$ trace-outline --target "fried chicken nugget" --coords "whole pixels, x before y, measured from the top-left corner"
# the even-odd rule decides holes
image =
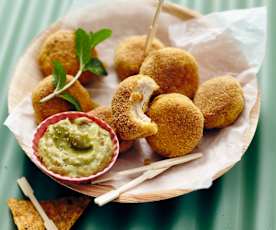
[[[41,46],[38,56],[38,63],[41,70],[44,76],[50,75],[53,71],[53,67],[52,62],[55,60],[59,61],[64,67],[67,74],[74,75],[78,72],[79,68],[79,63],[78,59],[76,55],[75,40],[75,35],[74,31],[70,30],[59,30],[48,36]],[[91,82],[95,76],[90,71],[86,71],[81,74],[79,80],[81,84],[85,85]],[[97,57],[96,49],[93,49],[91,53],[91,57]]]
[[[144,35],[140,36],[132,36],[127,38],[120,42],[118,46],[115,51],[115,55],[114,59],[115,69],[120,79],[123,80],[128,77],[131,76],[138,74],[139,72],[140,67],[145,58],[144,51],[145,48],[146,36]],[[153,40],[150,52],[160,49],[164,47],[163,43],[156,38]]]
[[[112,100],[112,104],[111,108],[115,126],[117,131],[122,139],[127,140],[133,140],[155,134],[157,131],[157,125],[150,121],[152,120],[143,113],[147,110],[147,108],[150,97],[154,91],[158,90],[158,86],[153,79],[147,76],[143,75],[136,75],[128,78],[121,82],[118,87],[114,95]]]
[[[192,55],[185,51],[179,48],[167,47],[151,53],[145,60],[142,65],[140,69],[140,74],[144,74],[149,76],[153,78],[160,87],[158,94],[170,93],[180,93],[185,95],[189,97],[189,98],[193,98],[196,91],[198,87],[199,81],[198,65],[196,61]]]
[[[39,123],[48,117],[57,113],[68,111],[72,110],[73,108],[71,104],[63,99],[58,97],[56,97],[44,103],[40,103],[40,100],[53,92],[55,88],[53,84],[53,79],[52,74],[42,80],[33,91],[32,96],[32,104],[34,109],[36,122]],[[92,110],[96,105],[96,103],[92,101],[89,94],[85,88],[77,81],[68,89],[64,92],[67,92],[76,99],[79,103],[82,111],[86,112]],[[69,82],[73,77],[67,74],[67,82]]]
[[[160,95],[156,97],[150,106],[148,114],[152,121],[156,123],[158,127],[158,132],[154,135],[147,137],[147,141],[155,152],[165,157],[172,157],[181,156],[191,152],[198,144],[202,137],[203,133],[204,119],[202,114],[189,98],[181,94],[175,93],[167,94]]]
[[[100,106],[89,112],[87,113],[90,115],[95,116],[106,122],[106,123],[110,125],[113,130],[117,133],[116,127],[115,127],[112,115],[111,108],[104,106]],[[118,134],[117,134],[120,145],[120,152],[122,153],[127,151],[133,146],[134,142],[135,141],[128,141],[122,140]]]
[[[227,126],[233,123],[239,116],[243,110],[244,106],[244,100],[243,91],[238,81],[234,77],[230,76],[223,76],[210,79],[203,83],[199,88],[195,96],[194,101],[195,105],[201,110],[204,116],[205,120],[205,128],[209,129],[214,128],[222,128]]]

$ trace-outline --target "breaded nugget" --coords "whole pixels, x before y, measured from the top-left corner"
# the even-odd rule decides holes
[[[74,31],[70,30],[59,30],[48,36],[41,46],[38,56],[38,63],[43,74],[45,77],[53,73],[53,67],[52,62],[55,60],[59,61],[64,67],[67,74],[71,75],[75,75],[79,69],[79,63],[78,59],[76,55],[75,44],[75,36]],[[84,71],[78,80],[84,85],[90,83],[95,75],[88,71]],[[90,56],[97,57],[96,49],[93,49]]]
[[[100,106],[88,112],[89,115],[95,116],[104,121],[113,128],[113,129],[116,133],[116,129],[113,123],[113,119],[112,115],[111,108],[110,108],[106,106]]]
[[[149,76],[153,78],[160,87],[159,94],[170,93],[180,93],[185,95],[189,97],[189,98],[193,98],[196,91],[198,87],[199,81],[198,66],[196,61],[192,55],[185,51],[181,49],[177,48],[167,47],[151,53],[145,60],[142,65],[140,69],[140,74],[144,74]]]
[[[205,128],[209,129],[214,128],[222,128],[227,126],[233,123],[238,117],[243,110],[244,106],[244,100],[243,91],[239,83],[236,79],[231,76],[223,76],[210,79],[203,83],[199,88],[195,96],[194,101],[195,105],[201,110],[204,116],[205,122]]]
[[[73,108],[71,104],[63,99],[56,97],[44,103],[40,103],[40,100],[53,92],[55,88],[53,84],[53,79],[52,74],[42,80],[33,91],[32,96],[32,103],[34,110],[35,114],[36,122],[39,123],[48,117],[57,113],[68,111],[72,110]],[[89,94],[85,88],[77,81],[67,90],[64,92],[67,92],[75,98],[79,103],[82,111],[86,112],[92,110],[96,105],[91,99]],[[73,77],[67,74],[67,82],[69,82]]]
[[[115,52],[114,62],[116,71],[120,79],[122,80],[130,76],[132,76],[138,74],[139,72],[140,67],[145,58],[144,51],[145,47],[146,37],[145,35],[139,36],[132,36],[127,38],[120,42],[120,43],[116,49]],[[150,52],[163,48],[164,46],[162,42],[155,38],[153,40]]]
[[[143,75],[136,75],[128,78],[121,82],[118,87],[113,97],[111,106],[113,119],[117,131],[122,139],[127,140],[133,140],[155,134],[157,131],[157,127],[155,123],[151,122],[151,119],[144,114],[147,109],[148,104],[150,97],[154,91],[158,90],[158,86],[153,79],[147,76]]]
[[[90,115],[95,116],[106,122],[106,123],[110,125],[115,132],[117,134],[120,145],[120,153],[128,151],[133,145],[134,143],[134,141],[128,141],[122,140],[116,130],[116,128],[114,124],[112,115],[111,108],[104,106],[100,106],[91,111],[87,113]]]
[[[202,114],[189,98],[181,94],[175,93],[167,94],[160,95],[156,97],[150,106],[148,114],[152,121],[156,123],[158,127],[158,131],[155,135],[147,137],[148,142],[154,151],[163,156],[168,157],[172,157],[181,156],[191,152],[199,143],[203,134],[204,119]]]

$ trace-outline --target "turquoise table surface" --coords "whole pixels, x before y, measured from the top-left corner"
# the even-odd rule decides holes
[[[110,230],[117,229],[161,229],[214,230],[269,230],[276,229],[276,122],[276,106],[276,67],[274,63],[276,59],[276,1],[244,0],[176,0],[174,2],[198,11],[204,14],[211,12],[239,8],[245,8],[264,5],[268,5],[268,29],[267,52],[263,68],[258,75],[261,91],[261,116],[254,139],[242,160],[229,172],[224,176],[216,181],[210,189],[193,192],[187,195],[160,202],[140,204],[122,204],[112,203],[100,208],[92,203],[84,214],[75,225],[73,229],[106,229]],[[16,229],[5,201],[10,197],[20,198],[24,197],[16,184],[16,179],[22,176],[32,179],[32,185],[39,199],[47,199],[59,197],[72,192],[54,182],[39,171],[29,160],[22,151],[11,133],[2,124],[8,114],[7,105],[7,93],[13,69],[20,56],[33,37],[64,14],[71,7],[72,1],[68,0],[0,0],[0,128],[0,230]]]

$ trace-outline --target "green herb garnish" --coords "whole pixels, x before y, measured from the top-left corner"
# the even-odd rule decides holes
[[[66,92],[63,92],[65,93],[59,95],[59,97],[65,100],[74,106],[75,110],[78,111],[82,111],[79,101],[73,96],[70,94]]]
[[[90,60],[91,56],[90,35],[89,37],[89,34],[87,32],[80,28],[75,32],[76,52],[76,53],[80,63],[80,69],[82,69],[86,63]]]
[[[91,49],[94,49],[98,44],[102,42],[108,38],[112,35],[112,31],[109,29],[102,29],[94,33],[92,32],[89,33],[84,30],[80,28],[75,32],[76,36],[76,53],[80,63],[80,68],[84,71],[89,71],[99,76],[103,76],[107,75],[107,73],[102,63],[99,59],[92,57],[91,59]]]
[[[53,83],[55,87],[55,90],[59,90],[64,87],[64,86],[66,83],[66,73],[62,64],[58,61],[54,60],[53,63],[53,75],[52,73],[53,79]]]
[[[75,31],[76,52],[80,65],[78,72],[70,82],[65,85],[64,80],[55,78],[58,75],[65,75],[60,68],[61,64],[56,62],[53,64],[55,69],[53,75],[54,75],[53,80],[56,84],[54,85],[56,86],[55,91],[51,94],[43,98],[40,102],[42,103],[47,101],[57,96],[73,85],[78,79],[84,71],[89,71],[96,75],[101,76],[106,76],[107,72],[102,62],[97,58],[91,56],[91,50],[95,48],[98,44],[102,42],[108,38],[112,35],[112,30],[104,28],[94,33],[92,32],[86,32],[84,29],[80,28]],[[66,101],[69,98],[67,97]],[[66,80],[66,73],[65,78]]]
[[[95,58],[91,58],[86,64],[84,67],[84,71],[89,71],[96,75],[101,76],[106,76],[107,74],[107,72],[104,67],[102,63],[99,59]]]
[[[112,35],[112,31],[109,29],[103,28],[105,29],[102,29],[94,33],[90,33],[89,36],[90,34],[90,46],[91,48],[95,48],[98,44],[102,42],[108,38]]]
[[[54,62],[53,60],[53,75],[52,73],[53,79],[53,84],[55,87],[55,91],[57,91],[63,88],[66,84],[66,73],[63,66],[60,62],[55,60]],[[64,92],[61,94],[57,95],[58,97],[63,99],[70,103],[74,108],[77,111],[82,111],[81,108],[80,104],[76,98],[68,93],[69,92]]]

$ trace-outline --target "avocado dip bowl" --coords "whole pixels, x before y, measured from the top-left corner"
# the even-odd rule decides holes
[[[56,179],[62,182],[73,183],[88,183],[97,177],[102,175],[108,171],[114,164],[119,154],[119,143],[116,134],[110,126],[100,119],[82,112],[63,112],[52,116],[43,121],[36,129],[33,139],[33,149],[32,160],[43,172]]]

